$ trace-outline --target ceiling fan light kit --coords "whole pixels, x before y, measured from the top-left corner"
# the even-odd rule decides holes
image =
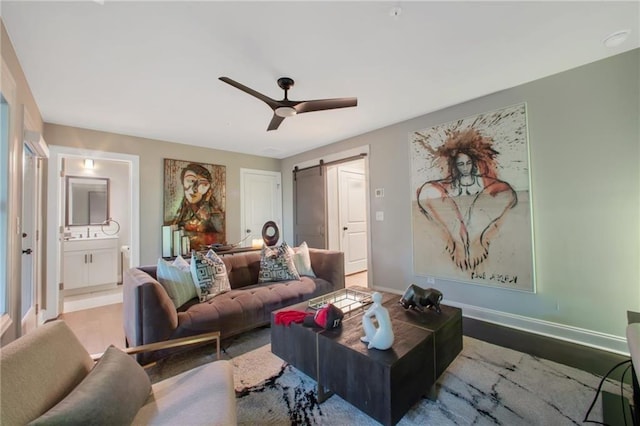
[[[283,106],[275,109],[275,114],[280,117],[284,118],[293,116],[297,114],[297,112],[294,107]]]
[[[308,112],[344,108],[357,106],[357,98],[353,97],[349,98],[343,98],[325,99],[301,101],[292,101],[288,99],[288,91],[294,84],[294,80],[287,77],[282,77],[277,80],[278,86],[285,91],[283,100],[275,100],[227,77],[219,77],[220,80],[263,101],[273,110],[274,114],[266,131],[276,130],[285,118]]]

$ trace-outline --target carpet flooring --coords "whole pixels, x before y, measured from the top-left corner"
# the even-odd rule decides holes
[[[436,385],[436,401],[424,398],[416,403],[397,425],[581,425],[600,381],[600,377],[580,370],[464,336],[462,352],[439,379]],[[379,425],[374,420],[336,395],[319,405],[315,392],[315,381],[285,363],[270,352],[269,329],[265,328],[245,334],[229,342],[223,342],[223,358],[230,360],[234,367],[234,377],[238,408],[238,420],[240,425]],[[148,370],[153,382],[169,377],[196,366],[215,360],[215,350],[210,345],[170,357]],[[588,419],[593,421],[602,422],[601,402],[597,402]],[[620,383],[607,380],[603,389],[616,394],[620,394]],[[630,395],[630,388],[624,387],[625,395]],[[367,386],[361,383],[356,386]]]

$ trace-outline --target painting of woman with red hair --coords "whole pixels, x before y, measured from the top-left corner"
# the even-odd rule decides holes
[[[417,272],[446,278],[453,277],[467,281],[521,289],[530,289],[524,281],[531,281],[531,270],[525,257],[531,259],[531,248],[522,254],[523,241],[530,241],[530,214],[528,209],[517,209],[522,198],[528,207],[528,166],[526,145],[526,126],[517,119],[524,119],[524,104],[519,109],[496,112],[414,133],[412,140],[413,154],[413,174],[415,189],[415,206],[419,216],[414,218],[414,228],[427,234],[430,244],[414,243],[414,266]],[[426,259],[432,258],[434,244],[440,260],[447,258],[447,267],[440,266],[424,268]],[[505,171],[522,186],[525,181],[527,186],[517,191],[508,180],[499,176],[499,171]],[[501,137],[503,149],[509,153],[509,161],[498,162],[501,153],[495,137]],[[524,156],[516,150],[518,146],[524,149]],[[494,249],[492,243],[499,241],[498,248]],[[511,130],[513,135],[504,138]],[[527,223],[526,229],[521,223]],[[522,147],[521,138],[525,143]]]

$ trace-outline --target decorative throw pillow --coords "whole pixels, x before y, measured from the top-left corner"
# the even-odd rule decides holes
[[[297,247],[289,250],[292,250],[293,259],[296,269],[299,275],[304,275],[313,277],[317,277],[316,276],[312,268],[311,263],[308,246],[306,241]]]
[[[156,271],[156,275],[159,281],[167,292],[176,309],[183,305],[190,300],[198,296],[196,290],[190,270],[189,263],[179,255],[172,263],[168,262],[162,258],[158,259],[158,267]]]
[[[197,293],[191,273],[189,263],[180,256],[179,256],[171,263],[161,258],[158,261],[156,273],[158,280],[165,289],[176,307],[178,308],[191,299],[197,297]]]
[[[191,263],[191,272],[196,291],[201,302],[211,299],[215,296],[231,289],[225,265],[221,258],[211,249],[206,255],[196,252],[193,253]]]
[[[290,248],[284,241],[280,246],[271,247],[263,246],[261,254],[259,277],[259,283],[289,280],[299,280],[300,276],[293,261],[293,257],[291,253]]]
[[[69,424],[82,425],[101,424],[108,425],[131,424],[138,411],[148,399],[151,389],[149,377],[142,367],[129,355],[111,345],[89,373],[65,398],[41,416],[34,420],[28,425],[58,425]]]

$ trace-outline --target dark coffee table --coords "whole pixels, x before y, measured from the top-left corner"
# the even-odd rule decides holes
[[[346,315],[340,328],[326,331],[321,329],[305,327],[294,323],[289,326],[275,325],[275,314],[279,311],[273,311],[271,319],[271,349],[274,354],[317,381],[318,387],[318,399],[322,402],[334,392],[376,420],[386,425],[392,425],[398,422],[411,407],[424,396],[432,394],[435,382],[462,349],[462,318],[460,309],[442,305],[442,313],[407,311],[398,304],[400,296],[382,292],[383,304],[390,312],[395,338],[392,348],[385,351],[370,349],[359,338],[364,335],[362,324],[362,308]],[[310,310],[304,302],[280,310]],[[358,290],[370,291],[362,288]]]

